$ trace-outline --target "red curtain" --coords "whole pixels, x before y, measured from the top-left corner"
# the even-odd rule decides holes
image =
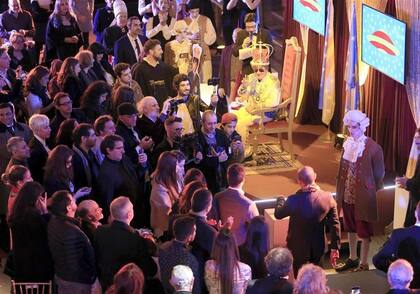
[[[385,164],[388,170],[396,172],[400,174],[404,174],[408,160],[409,155],[412,142],[412,137],[416,128],[415,123],[410,110],[405,86],[395,81],[371,67],[368,78],[363,88],[364,99],[363,108],[371,120],[371,126],[368,130],[368,135],[372,137],[377,143],[381,145],[384,151]],[[396,16],[395,0],[388,0],[385,13],[392,16]]]
[[[366,111],[371,120],[371,126],[368,130],[368,134],[383,147],[386,166],[388,170],[403,174],[405,170],[411,146],[413,134],[415,130],[415,124],[410,111],[405,87],[381,73],[371,68],[368,79],[362,89],[363,97],[362,110]],[[321,123],[321,111],[318,110],[319,88],[321,75],[324,39],[323,37],[310,30],[309,37],[305,88],[305,92],[302,102],[302,106],[297,118],[298,123],[306,124]],[[336,80],[336,99],[335,112],[331,124],[331,130],[337,133],[341,132],[345,101],[345,84],[344,77],[347,53],[347,47],[349,36],[348,21],[345,0],[334,0],[335,14],[334,18],[335,36]],[[285,1],[284,19],[285,27],[285,38],[296,36],[301,44],[300,25],[292,19],[293,1]],[[395,0],[388,0],[385,13],[396,16]]]

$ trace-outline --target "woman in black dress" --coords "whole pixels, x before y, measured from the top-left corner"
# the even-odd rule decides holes
[[[47,58],[49,61],[55,58],[63,60],[68,57],[76,55],[81,45],[81,34],[75,18],[70,12],[68,0],[57,0],[55,4],[54,10],[50,17],[49,21],[47,25],[46,36]]]
[[[81,68],[79,62],[75,57],[69,57],[64,60],[57,78],[57,83],[59,87],[62,92],[68,93],[73,103],[73,107],[79,107],[80,102],[80,98],[84,92],[85,88],[83,84],[79,78],[79,73],[81,72]]]

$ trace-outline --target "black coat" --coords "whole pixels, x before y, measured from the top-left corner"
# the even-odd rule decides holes
[[[164,122],[166,118],[166,115],[162,115],[154,122],[144,115],[141,116],[141,117],[137,119],[136,127],[142,137],[148,136],[148,137],[152,138],[155,145],[156,146],[162,142],[165,136]]]
[[[79,107],[80,103],[80,99],[85,89],[84,85],[79,78],[74,77],[70,77],[66,80],[65,80],[60,90],[64,92],[69,94],[69,96],[73,103],[73,107]]]
[[[126,125],[119,120],[118,120],[116,128],[116,134],[120,136],[124,139],[124,149],[125,153],[130,160],[131,160],[133,164],[137,165],[139,161],[138,162],[138,157],[139,155],[136,149],[136,147],[138,147],[140,143],[139,138],[141,141],[140,131],[136,128],[138,127],[133,127],[133,129],[129,129]],[[133,132],[134,131],[138,133],[139,139],[137,139]]]
[[[48,21],[46,32],[46,37],[47,59],[50,61],[55,58],[57,58],[64,61],[67,57],[72,57],[76,55],[78,51],[81,44],[81,37],[80,30],[74,17],[71,17],[70,22],[70,26],[64,26],[56,15]],[[67,37],[71,37],[76,35],[79,39],[79,42],[75,44],[65,43],[64,40]]]
[[[47,194],[47,197],[50,198],[56,191],[65,190],[66,190],[73,193],[75,191],[70,191],[70,181],[63,180],[56,177],[54,176],[56,175],[52,175],[49,177],[44,177],[43,185]]]
[[[72,161],[73,168],[74,174],[74,183],[75,191],[83,187],[93,187],[96,183],[99,173],[100,165],[95,156],[93,152],[90,149],[88,154],[87,154],[79,148],[73,146],[73,152],[74,150]]]
[[[256,280],[249,281],[248,287],[246,291],[246,294],[293,294],[293,286],[287,279],[274,277],[269,275],[268,277]]]
[[[92,246],[88,238],[80,228],[80,225],[76,219],[65,216],[53,216],[48,224],[48,237],[49,245],[54,264],[55,274],[60,278],[66,281],[87,284],[93,284],[97,276],[95,262],[95,254]]]
[[[123,195],[129,197],[132,202],[140,201],[144,194],[144,186],[140,180],[146,170],[136,168],[128,158],[124,156],[120,162],[111,160],[106,157],[103,161],[101,165],[97,182],[97,185],[94,192],[100,207],[103,208],[104,219],[107,219],[109,212],[109,206],[112,200],[117,197]]]
[[[126,34],[127,34],[128,29],[126,27],[122,29],[118,26],[116,25],[115,25],[107,27],[103,32],[103,36],[102,34],[103,40],[103,44],[106,49],[106,53],[109,55],[113,55],[114,53],[114,46],[116,41]]]
[[[114,64],[122,63],[126,63],[130,65],[131,66],[137,62],[138,61],[136,57],[135,49],[132,45],[127,34],[118,39],[115,43],[114,48]],[[140,50],[145,41],[145,39],[141,40],[143,36],[139,36],[138,41]],[[139,59],[141,59],[141,56],[139,56]]]
[[[44,177],[43,178],[44,173],[44,167],[48,157],[48,153],[40,141],[34,137],[29,141],[30,154],[30,158],[28,160],[28,165],[31,172],[32,178],[36,181],[42,184]]]
[[[54,141],[58,132],[60,126],[63,121],[66,120],[61,114],[58,110],[56,110],[56,114],[52,120],[51,119],[50,126],[51,130],[50,141]],[[76,119],[78,123],[86,122],[86,118],[84,117],[84,113],[82,112],[78,109],[73,109],[72,113],[71,114],[71,118]]]
[[[417,160],[417,162],[414,176],[412,178],[408,179],[406,185],[406,190],[410,191],[410,196],[406,214],[405,222],[404,223],[404,227],[408,227],[414,225],[416,221],[415,214],[415,212],[417,204],[420,200],[420,160]]]
[[[11,222],[10,226],[11,228],[13,244],[13,257],[15,274],[14,278],[16,281],[29,282],[45,282],[51,280],[53,277],[53,265],[48,243],[47,228],[48,222],[50,218],[50,214],[42,215],[29,212],[23,219]]]
[[[222,188],[227,187],[226,173],[227,169],[227,161],[220,163],[218,157],[208,156],[211,155],[211,147],[207,142],[203,133],[200,130],[198,133],[198,140],[202,150],[203,158],[198,165],[198,168],[202,171],[205,176],[209,189],[213,194],[213,195],[221,191]],[[220,130],[216,128],[216,140],[217,146],[213,146],[214,149],[221,148],[229,155],[229,141],[225,134]]]
[[[389,265],[394,261],[399,258],[405,259],[410,262],[414,270],[414,277],[410,287],[413,288],[420,288],[420,226],[412,226],[405,228],[397,229],[393,231],[390,237],[377,254],[373,256],[372,260],[375,267],[383,271],[387,272]]]
[[[151,257],[151,252],[155,249],[151,242],[146,240],[139,235],[137,231],[130,226],[122,222],[114,220],[111,224],[98,227],[94,234],[94,246],[96,254],[99,273],[99,279],[104,290],[112,284],[113,277],[123,265],[132,262],[138,265],[143,271],[145,278],[151,278],[157,273],[157,265]]]

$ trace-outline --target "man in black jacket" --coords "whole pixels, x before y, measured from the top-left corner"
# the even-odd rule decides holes
[[[92,125],[84,123],[82,123],[75,128],[73,132],[73,137],[74,143],[72,148],[74,152],[72,160],[73,161],[74,181],[75,191],[83,187],[93,187],[96,183],[97,178],[99,173],[100,165],[95,156],[93,149],[95,147],[96,139],[96,135]]]
[[[418,157],[414,176],[411,178],[401,177],[396,179],[396,183],[401,187],[409,191],[410,192],[410,196],[406,214],[405,222],[404,223],[404,227],[408,227],[413,225],[416,221],[415,216],[414,217],[417,204],[420,200],[420,161]],[[420,155],[420,129],[416,129],[415,142],[417,149],[417,153],[418,151]]]
[[[101,43],[102,45],[103,39],[103,33],[106,28],[109,27],[114,19],[113,4],[114,0],[105,0],[106,5],[103,7],[98,9],[95,14],[93,22],[93,31],[96,36],[96,42]]]
[[[142,114],[140,118],[137,121],[136,125],[142,137],[148,136],[152,138],[155,145],[160,144],[163,140],[165,133],[164,123],[168,117],[168,113],[170,104],[169,100],[165,101],[163,105],[162,111],[160,111],[159,105],[157,101],[154,97],[150,96],[146,96],[137,104],[139,110]]]
[[[111,215],[113,220],[110,224],[98,227],[94,234],[94,246],[96,254],[100,280],[103,290],[107,289],[112,283],[113,277],[121,267],[128,263],[132,262],[138,265],[142,270],[146,279],[152,278],[157,273],[157,266],[151,256],[157,248],[153,242],[142,237],[130,224],[134,217],[133,205],[127,197],[121,196],[112,201],[110,208]]]
[[[216,128],[217,120],[216,114],[212,110],[208,110],[203,113],[202,120],[202,127],[198,134],[198,143],[199,141],[201,151],[197,152],[196,157],[197,161],[199,161],[198,168],[205,174],[209,189],[213,194],[217,193],[227,186],[226,174],[227,168],[227,164],[229,157],[229,141],[225,134],[220,130]]]
[[[29,122],[29,126],[32,131],[34,136],[29,142],[30,152],[30,157],[28,160],[28,165],[33,179],[41,183],[43,182],[44,168],[46,162],[50,151],[47,140],[50,138],[51,130],[49,123],[49,118],[42,114],[35,114],[31,116]]]
[[[146,39],[144,36],[140,36],[141,28],[141,24],[140,20],[137,16],[133,16],[128,19],[127,25],[128,29],[127,34],[123,36],[115,42],[114,49],[114,65],[121,63],[126,63],[131,66],[137,62],[142,59],[144,53],[143,50],[143,44]]]
[[[190,95],[191,88],[189,79],[187,75],[183,74],[176,74],[173,80],[173,88],[177,91],[177,95],[173,99],[178,103],[175,103],[176,106],[171,109],[171,113],[183,119],[184,134],[190,134],[195,131],[199,131],[201,127],[201,116],[200,112],[203,112],[207,110],[214,110],[216,106],[218,101],[218,97],[216,94],[212,95],[211,100],[211,105],[209,106],[201,100],[201,98],[195,95]]]
[[[135,205],[136,201],[144,203],[144,185],[141,184],[141,179],[145,175],[146,168],[141,165],[147,164],[147,156],[143,155],[138,156],[140,165],[136,166],[131,162],[131,160],[124,156],[124,140],[121,136],[115,135],[107,135],[101,144],[101,151],[105,156],[100,168],[95,195],[97,196],[97,201],[103,209],[104,220],[107,220],[109,213],[109,205],[113,199],[121,195],[126,195]]]
[[[265,258],[265,263],[267,270],[269,274],[267,277],[261,279],[253,280],[249,283],[246,293],[249,294],[272,293],[281,294],[292,294],[293,290],[293,285],[288,281],[288,277],[292,269],[293,257],[291,253],[287,248],[278,247],[271,249]]]
[[[116,128],[116,134],[120,136],[124,139],[124,149],[126,154],[136,166],[139,162],[139,154],[143,154],[145,150],[146,151],[150,150],[154,144],[153,140],[148,136],[141,138],[140,136],[140,132],[136,126],[138,115],[137,110],[133,104],[125,102],[118,106],[118,120]]]
[[[74,218],[77,207],[73,196],[67,191],[58,191],[53,194],[49,208],[53,215],[48,224],[48,236],[49,246],[53,260],[55,275],[55,282],[58,288],[58,293],[84,293],[89,294],[97,287],[99,287],[96,273],[95,254],[91,244],[88,238],[81,229],[79,221]]]

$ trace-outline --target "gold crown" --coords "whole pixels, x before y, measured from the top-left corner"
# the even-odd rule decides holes
[[[269,61],[270,57],[273,53],[274,49],[272,48],[274,47],[269,44],[264,43],[260,42],[254,45],[253,48],[251,66],[265,66],[269,65]]]

